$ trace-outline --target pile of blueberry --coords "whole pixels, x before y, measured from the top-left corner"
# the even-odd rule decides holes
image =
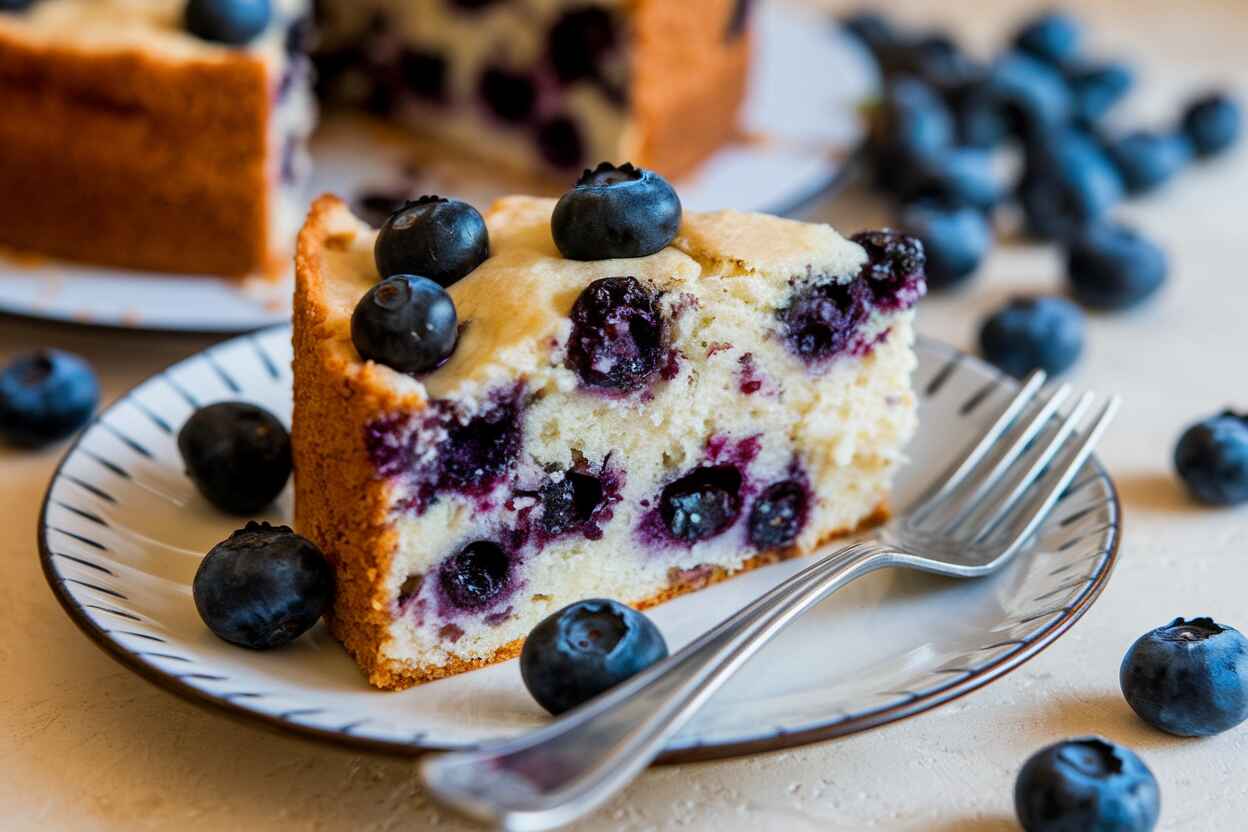
[[[1090,58],[1082,49],[1083,33],[1076,20],[1060,12],[1047,12],[1024,23],[1001,54],[986,62],[972,58],[944,31],[909,33],[874,11],[844,17],[840,24],[871,51],[883,72],[886,87],[872,120],[868,159],[874,184],[896,201],[899,226],[925,243],[928,286],[937,290],[960,284],[976,272],[992,245],[999,209],[1009,205],[1021,212],[1026,234],[1063,247],[1071,302],[1060,298],[1018,298],[984,322],[980,346],[987,360],[1018,376],[1039,368],[1055,375],[1069,368],[1082,352],[1084,323],[1080,307],[1101,311],[1129,309],[1152,297],[1166,281],[1167,261],[1161,248],[1137,232],[1112,220],[1113,209],[1123,198],[1157,190],[1193,160],[1217,156],[1235,143],[1241,131],[1241,110],[1226,94],[1210,93],[1190,102],[1175,125],[1163,130],[1118,130],[1105,118],[1132,87],[1135,78],[1127,64]],[[1021,172],[1010,182],[1000,172],[1011,148],[1021,155]]]

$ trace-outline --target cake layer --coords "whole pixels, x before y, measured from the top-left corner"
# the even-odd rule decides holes
[[[908,379],[914,364],[910,306],[921,291],[921,273],[893,282],[866,278],[866,252],[828,227],[735,212],[687,214],[672,247],[640,259],[577,262],[561,259],[550,237],[551,200],[503,199],[487,215],[493,255],[451,290],[463,327],[456,351],[443,367],[419,380],[358,358],[350,339],[350,312],[378,278],[372,257],[374,234],[333,198],[320,199],[301,234],[297,264],[294,443],[297,526],[334,559],[340,580],[332,629],[379,687],[402,687],[509,656],[536,622],[573,600],[601,595],[644,606],[778,557],[811,551],[821,541],[865,523],[879,512],[916,417]],[[629,308],[631,335],[653,370],[642,384],[613,390],[586,387],[585,345],[604,335],[590,301],[603,297]],[[704,516],[707,496],[718,501],[713,524]],[[591,371],[612,374],[599,351]]]
[[[0,243],[22,250],[129,268],[238,275],[278,268],[287,255],[302,212],[302,184],[309,170],[303,146],[316,118],[305,57],[286,48],[289,32],[305,12],[306,0],[280,0],[272,27],[245,50],[207,43],[181,30],[181,0],[43,0],[23,14],[0,14],[0,96],[5,102],[5,118],[0,120]]]
[[[330,0],[322,4],[321,72],[326,83],[337,95],[478,155],[526,171],[547,171],[564,181],[569,173],[605,160],[632,160],[671,176],[685,174],[731,136],[744,92],[749,52],[744,3],[739,0],[619,0],[462,3],[457,0]]]

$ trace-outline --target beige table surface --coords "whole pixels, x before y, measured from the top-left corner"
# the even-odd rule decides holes
[[[1152,731],[1134,718],[1118,692],[1117,666],[1135,636],[1178,615],[1210,614],[1226,623],[1248,628],[1248,510],[1205,510],[1190,504],[1176,486],[1168,464],[1172,444],[1186,422],[1231,403],[1248,409],[1248,151],[1202,168],[1157,197],[1132,205],[1125,213],[1167,244],[1173,258],[1172,281],[1158,302],[1135,314],[1091,319],[1086,358],[1072,378],[1079,383],[1123,394],[1127,404],[1102,452],[1125,497],[1127,530],[1121,565],[1088,616],[1040,657],[987,688],[924,716],[844,740],[746,759],[652,770],[580,829],[888,830],[992,832],[1013,829],[1011,791],[1015,771],[1030,751],[1064,736],[1097,732],[1135,747],[1162,783],[1164,830],[1238,830],[1248,827],[1248,727],[1205,740],[1179,740]],[[97,650],[63,615],[40,574],[35,545],[36,515],[45,484],[63,448],[29,455],[0,448],[0,829],[384,830],[462,828],[423,798],[411,764],[326,748],[241,725],[180,701],[134,676]],[[1132,106],[1145,121],[1169,119],[1182,96],[1207,83],[1232,83],[1248,94],[1248,2],[1117,1],[1082,4],[1099,47],[1139,58],[1144,85]],[[107,399],[209,342],[204,339],[83,332],[0,319],[0,360],[35,345],[53,345],[89,355],[100,369]],[[971,289],[923,301],[921,331],[969,349],[982,312],[1018,290],[1050,291],[1060,286],[1060,263],[1051,249],[1001,246]],[[952,20],[973,42],[989,44],[1026,3],[894,4],[913,20]],[[814,212],[849,232],[879,221],[877,206],[851,192]]]

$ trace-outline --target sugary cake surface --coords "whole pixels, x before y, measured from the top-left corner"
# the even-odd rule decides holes
[[[866,253],[828,227],[735,212],[688,214],[673,245],[647,258],[577,263],[560,258],[549,231],[553,201],[518,197],[502,200],[487,214],[493,256],[451,289],[463,327],[457,351],[443,367],[419,380],[359,359],[350,341],[350,315],[358,299],[378,279],[372,259],[373,233],[333,198],[318,201],[301,236],[296,307],[295,416],[296,523],[335,558],[341,581],[333,628],[379,687],[402,687],[512,655],[533,624],[571,601],[597,595],[647,605],[776,557],[811,551],[822,540],[857,527],[881,510],[904,444],[915,428],[910,293],[899,307],[882,303],[863,317],[839,354],[812,359],[796,348],[784,312],[813,291],[836,299],[861,280]],[[573,305],[590,282],[629,276],[654,293],[663,323],[664,361],[645,386],[627,393],[586,388],[567,360]],[[673,535],[665,506],[690,483],[729,495],[732,519],[708,537],[690,540]],[[777,493],[792,499],[799,528],[778,547],[758,538],[755,519]]]

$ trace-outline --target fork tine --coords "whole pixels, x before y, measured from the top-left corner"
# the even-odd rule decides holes
[[[957,513],[940,530],[943,535],[952,536],[975,511],[988,493],[1000,483],[1017,460],[1028,448],[1037,435],[1047,426],[1053,415],[1073,392],[1069,385],[1063,385],[1050,396],[997,461],[990,471],[977,481],[971,494],[956,501],[959,506]]]
[[[1010,514],[1027,491],[1042,474],[1057,455],[1083,419],[1093,402],[1094,396],[1090,391],[1082,395],[1051,437],[1004,498],[998,501],[987,517],[981,519],[974,539],[977,543],[989,537]]]
[[[970,471],[974,469],[1009,428],[1045,382],[1046,376],[1042,370],[1036,370],[1029,377],[1011,402],[978,442],[945,477],[935,482],[930,490],[918,499],[909,514],[912,523],[920,522],[936,505],[960,485]]]
[[[1020,522],[1015,524],[1007,550],[1007,554],[1026,542],[1048,515],[1057,501],[1082,469],[1093,449],[1116,414],[1122,400],[1117,396],[1112,396],[1105,404],[1091,427],[1076,446],[1069,459],[1059,467],[1055,467],[1045,476],[1054,478],[1053,482],[1042,491],[1032,497],[1031,508],[1022,511]]]

